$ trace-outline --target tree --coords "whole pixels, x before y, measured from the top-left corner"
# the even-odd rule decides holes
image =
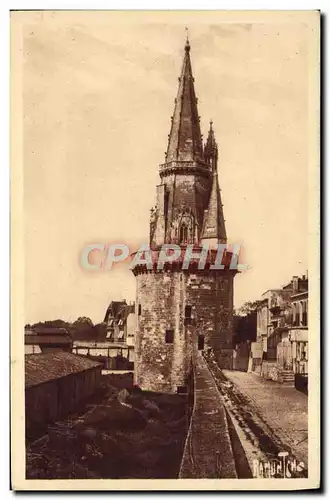
[[[76,321],[72,324],[71,331],[72,337],[73,335],[74,340],[93,340],[94,336],[93,331],[94,331],[94,327],[93,323],[91,319],[87,317],[78,317]]]
[[[236,312],[236,315],[241,316],[245,316],[257,311],[258,308],[262,301],[261,300],[257,300],[255,301],[248,301],[243,304]]]
[[[248,314],[244,315],[240,315],[234,316],[233,320],[234,338],[234,343],[236,344],[240,342],[252,341],[256,341],[257,325],[256,317],[256,313],[257,312],[253,311]]]
[[[70,323],[60,319],[55,319],[57,320],[48,320],[43,322],[39,322],[32,325],[32,328],[44,327],[47,328],[66,328],[71,325],[70,324]]]
[[[96,324],[93,329],[93,334],[95,338],[95,340],[101,341],[105,341],[106,337],[107,329],[106,331],[107,325],[107,324],[103,322],[102,323]]]
[[[90,318],[86,317],[78,317],[76,321],[72,324],[79,326],[79,325],[83,325],[87,327],[92,327],[94,326],[92,320]]]

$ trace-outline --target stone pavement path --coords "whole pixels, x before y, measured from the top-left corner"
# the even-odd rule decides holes
[[[241,393],[248,397],[263,419],[279,438],[285,443],[294,451],[295,455],[308,464],[308,397],[294,388],[285,386],[262,378],[256,374],[236,371],[222,370],[225,377],[235,385]]]
[[[230,440],[226,415],[220,396],[218,389],[206,363],[199,351],[194,356],[194,406],[191,418],[191,422],[186,441],[179,478],[237,478],[234,458]]]

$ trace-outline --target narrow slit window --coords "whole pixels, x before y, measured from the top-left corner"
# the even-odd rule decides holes
[[[140,303],[138,306],[138,314],[140,317],[142,310],[141,304]]]
[[[190,319],[191,318],[192,306],[187,305],[186,307],[185,305],[185,317],[186,319]]]
[[[170,344],[174,342],[174,330],[172,329],[167,329],[165,333],[165,342],[168,344]]]
[[[191,323],[191,319],[192,307],[190,305],[186,305],[188,306],[185,306],[184,319],[184,323],[185,325],[189,325]]]
[[[198,335],[198,350],[204,350],[204,343],[205,345],[204,335],[200,335],[202,334]]]

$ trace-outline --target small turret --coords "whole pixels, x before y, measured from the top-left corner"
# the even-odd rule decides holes
[[[211,120],[210,124],[210,128],[204,151],[205,159],[212,169],[213,174],[211,191],[207,210],[205,210],[202,234],[202,242],[208,242],[212,247],[220,243],[226,243],[227,239],[220,190],[218,180],[217,162],[218,158],[218,149],[213,128],[213,123]]]

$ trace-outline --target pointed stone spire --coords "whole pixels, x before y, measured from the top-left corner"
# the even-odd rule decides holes
[[[179,85],[172,122],[171,130],[169,136],[168,147],[166,155],[166,162],[179,161],[203,161],[203,149],[202,138],[197,107],[197,99],[195,93],[190,57],[190,44],[187,37],[185,48],[185,52],[181,76],[179,79]]]
[[[213,123],[211,120],[208,136],[205,147],[205,161],[211,166],[213,173],[212,186],[207,210],[205,211],[203,225],[202,240],[211,242],[212,243],[226,243],[227,239],[220,190],[218,180],[217,160],[218,158],[218,149],[214,134]]]
[[[216,168],[217,168],[218,152],[218,147],[215,139],[213,127],[213,122],[211,119],[210,124],[210,128],[208,134],[207,140],[204,149],[204,154],[205,162],[211,167],[212,171]]]

